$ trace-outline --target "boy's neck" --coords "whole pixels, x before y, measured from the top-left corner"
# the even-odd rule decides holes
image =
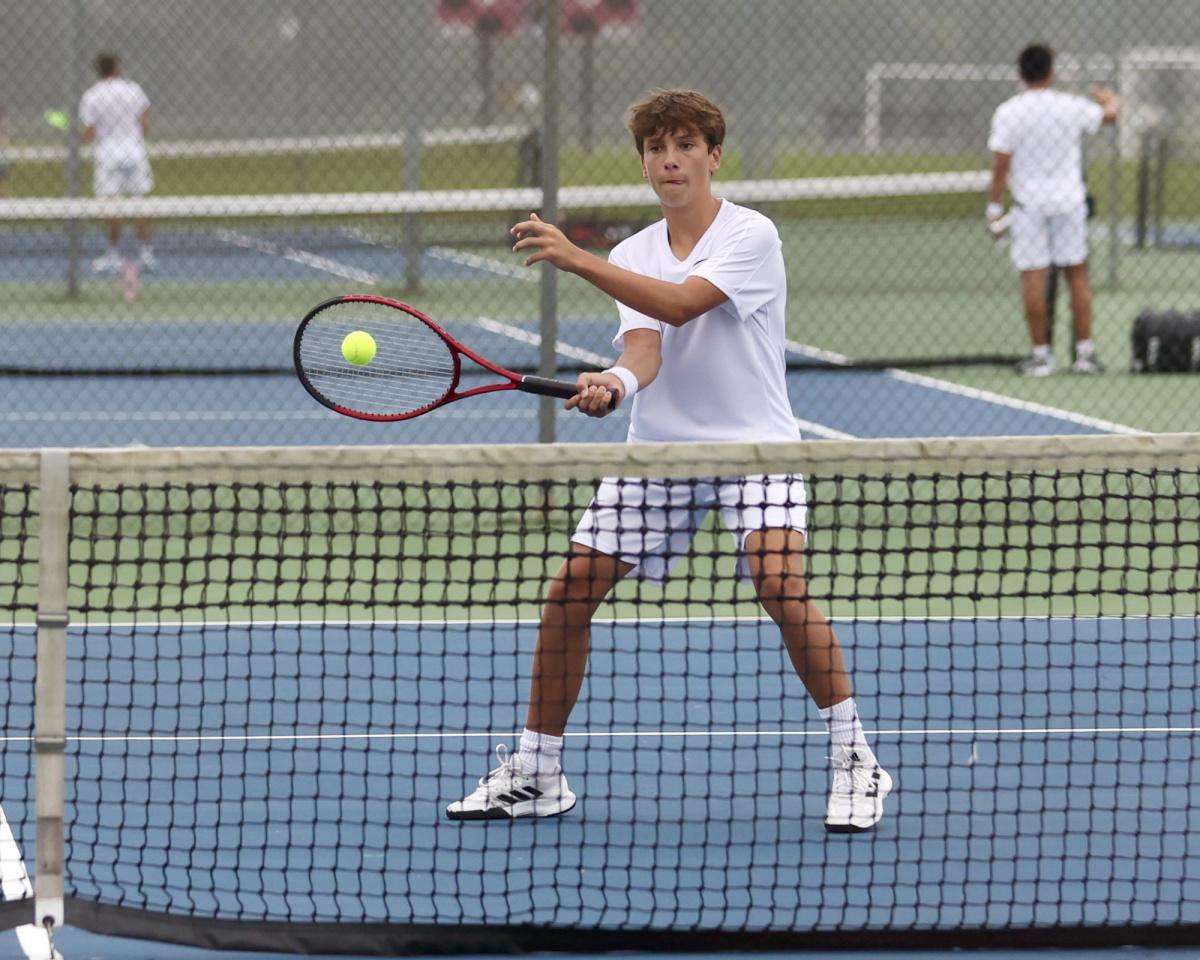
[[[670,246],[674,254],[681,259],[687,256],[714,221],[723,202],[710,194],[695,203],[680,207],[663,208],[663,214],[667,224]]]

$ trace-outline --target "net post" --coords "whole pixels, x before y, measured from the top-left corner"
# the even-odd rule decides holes
[[[40,548],[37,623],[37,657],[35,695],[36,831],[35,921],[39,926],[61,926],[64,919],[64,837],[66,706],[66,651],[69,512],[69,450],[45,449],[40,454],[39,511],[40,521],[39,538]]]

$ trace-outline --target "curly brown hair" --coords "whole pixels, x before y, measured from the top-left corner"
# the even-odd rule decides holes
[[[639,155],[643,154],[645,140],[658,134],[683,130],[695,131],[707,141],[709,151],[723,143],[725,135],[725,120],[722,111],[712,100],[697,91],[689,89],[657,89],[649,91],[640,101],[630,106],[628,128],[634,137]]]

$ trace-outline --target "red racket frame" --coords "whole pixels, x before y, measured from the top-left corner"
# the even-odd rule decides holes
[[[387,422],[411,419],[453,402],[469,397],[500,391],[513,390],[565,399],[578,394],[577,384],[570,382],[517,374],[484,358],[457,340],[421,311],[405,303],[385,297],[361,294],[339,296],[323,302],[308,312],[301,322],[294,337],[293,354],[295,370],[303,386],[319,402],[342,415],[369,421]],[[397,309],[420,321],[440,337],[447,346],[453,359],[453,376],[446,392],[436,400],[416,410],[397,414],[376,414],[355,410],[328,399],[310,381],[301,362],[300,345],[309,323],[324,310],[343,303],[369,303]],[[488,384],[460,392],[456,390],[461,377],[461,359],[463,355],[483,368],[504,378],[508,382]]]

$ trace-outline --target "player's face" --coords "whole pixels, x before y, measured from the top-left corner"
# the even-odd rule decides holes
[[[669,206],[684,206],[693,201],[711,196],[711,176],[720,166],[721,146],[717,145],[710,151],[705,138],[696,131],[680,130],[669,133],[660,132],[643,140],[642,172],[663,204]]]

